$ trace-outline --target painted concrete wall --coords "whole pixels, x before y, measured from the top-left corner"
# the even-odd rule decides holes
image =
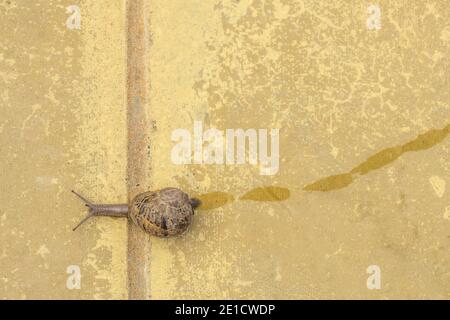
[[[203,1],[156,0],[149,2],[148,87],[149,102],[143,112],[153,120],[148,162],[152,189],[174,185],[204,200],[188,233],[176,239],[150,238],[148,279],[152,298],[450,298],[449,251],[450,240],[449,163],[450,103],[448,54],[450,48],[449,9],[446,1],[379,1],[381,29],[367,25],[369,1],[287,1],[281,0]],[[0,13],[7,17],[2,29],[0,64],[2,108],[1,125],[2,162],[0,203],[1,253],[0,297],[7,298],[127,298],[126,222],[107,218],[92,220],[74,233],[70,230],[83,215],[84,207],[70,192],[72,187],[96,201],[126,202],[126,89],[125,1],[79,1],[82,12],[82,30],[67,30],[65,7],[74,2],[3,2]],[[195,121],[201,121],[205,129],[279,129],[280,167],[275,175],[260,175],[260,165],[174,164],[171,155],[175,142],[170,139],[174,130],[185,129],[192,133]],[[82,276],[80,291],[66,289],[68,265],[80,265]],[[371,265],[381,271],[381,289],[369,290],[367,285]]]
[[[368,30],[368,3],[359,1],[203,1],[187,2],[173,1],[154,1],[151,25],[153,43],[151,50],[152,115],[157,127],[154,138],[159,143],[152,148],[155,185],[177,185],[196,194],[220,191],[238,198],[256,187],[273,186],[289,189],[290,198],[286,201],[234,201],[214,210],[200,211],[191,231],[183,238],[166,240],[152,239],[151,285],[154,298],[167,298],[449,298],[449,226],[448,214],[449,140],[450,121],[448,59],[450,35],[446,18],[450,13],[445,1],[381,1],[381,30]],[[258,166],[191,165],[183,166],[172,165],[170,133],[177,128],[193,129],[193,120],[201,120],[205,128],[280,128],[280,170],[275,176],[260,176]],[[367,270],[372,264],[380,267],[382,274],[382,290],[367,290]],[[271,197],[257,192],[248,199],[261,200]]]
[[[0,2],[1,29],[0,70],[1,122],[0,225],[0,297],[24,299],[126,298],[126,222],[109,219],[98,219],[85,225],[75,232],[71,230],[86,212],[86,207],[69,191],[73,189],[97,201],[126,202],[126,140],[124,3],[120,1],[105,2],[101,1],[12,1]],[[71,14],[66,13],[66,6],[77,4],[81,10],[81,29],[67,29],[66,22]],[[66,268],[73,265],[81,269],[81,289],[68,290],[66,284],[69,275]]]

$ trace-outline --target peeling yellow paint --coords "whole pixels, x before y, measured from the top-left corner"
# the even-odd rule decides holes
[[[91,92],[86,99],[80,99],[80,109],[78,114],[81,118],[80,133],[77,147],[80,165],[95,164],[85,168],[76,188],[98,199],[108,202],[126,202],[126,145],[125,78],[125,35],[123,31],[125,27],[125,7],[122,1],[109,6],[97,1],[86,1],[81,8],[82,15],[81,42],[82,40],[81,70],[82,78],[90,80],[81,84],[81,91],[88,92],[94,87],[96,92]],[[94,269],[96,284],[93,297],[99,299],[122,299],[127,297],[126,256],[126,222],[122,219],[96,219],[90,222],[97,226],[96,230],[97,238],[95,245],[89,251],[87,264]],[[80,229],[73,236],[83,237],[84,232]]]
[[[0,183],[2,190],[0,197],[1,235],[0,272],[4,281],[0,281],[0,299],[63,299],[126,298],[126,222],[110,219],[97,219],[76,232],[70,230],[85,210],[69,191],[74,188],[82,190],[94,200],[114,201],[126,199],[126,139],[125,88],[124,5],[121,1],[107,4],[93,0],[52,2],[40,0],[28,2],[5,1],[0,4],[1,23],[0,96],[2,107],[0,142],[2,146]],[[68,30],[65,25],[67,17],[66,8],[70,5],[78,5],[82,13],[82,30]],[[67,268],[72,265],[80,266],[81,290],[66,288]]]
[[[195,1],[153,0],[149,2],[148,105],[143,106],[141,114],[152,118],[147,172],[140,189],[179,187],[203,202],[189,231],[181,237],[166,239],[143,237],[151,243],[151,252],[145,252],[145,281],[149,283],[149,297],[157,299],[244,298],[275,299],[282,298],[411,299],[450,298],[448,235],[449,206],[446,187],[450,175],[448,61],[450,41],[448,4],[444,1],[379,1],[382,27],[378,30],[367,29],[367,3],[359,1],[213,0]],[[0,222],[0,297],[8,299],[108,299],[127,298],[127,227],[123,219],[92,219],[76,232],[70,231],[85,209],[69,192],[73,187],[96,202],[126,202],[126,84],[125,1],[63,0],[57,3],[41,0],[26,2],[10,1],[0,2],[0,48],[0,97],[3,107],[0,122],[1,165]],[[196,120],[212,128],[278,128],[280,132],[280,171],[274,176],[259,176],[259,166],[175,165],[171,160],[172,130],[191,127]],[[79,5],[82,13],[81,30],[68,30],[65,26],[68,5]],[[382,272],[382,290],[367,290],[367,266],[377,264]],[[66,288],[67,267],[72,265],[81,266],[81,290]],[[415,132],[425,132],[411,140]]]
[[[438,197],[441,198],[442,198],[446,190],[446,181],[443,179],[437,176],[433,176],[429,179],[431,186],[432,184],[433,189]]]
[[[188,233],[177,239],[152,239],[150,277],[152,298],[172,299],[177,298],[395,298],[448,297],[448,276],[445,265],[449,263],[449,253],[436,249],[446,241],[448,225],[442,223],[443,198],[437,198],[427,179],[434,175],[442,177],[449,174],[447,129],[427,129],[447,127],[450,112],[446,56],[449,44],[439,38],[445,38],[446,7],[442,1],[433,1],[439,14],[427,13],[423,2],[378,1],[382,14],[382,29],[369,31],[366,24],[368,4],[357,1],[271,1],[247,0],[201,1],[193,5],[175,0],[151,1],[152,11],[149,19],[152,38],[148,71],[151,85],[149,113],[154,121],[153,141],[158,142],[150,148],[152,175],[149,179],[155,187],[177,186],[204,201]],[[173,130],[192,127],[193,121],[202,121],[206,127],[223,129],[244,128],[280,128],[280,170],[276,176],[259,176],[258,166],[192,165],[175,166],[170,159],[172,144],[170,138]],[[267,194],[250,191],[262,186],[279,186],[289,191],[289,197],[281,201],[236,201],[244,199],[267,200]],[[383,290],[367,290],[367,266],[377,263],[383,272]],[[333,171],[342,173],[309,184],[305,183]],[[304,185],[306,191],[321,190],[330,191],[340,187],[340,192],[301,192]],[[407,144],[413,133],[427,131]],[[391,171],[388,175],[377,169],[387,165]],[[373,150],[384,150],[383,154],[373,155]],[[405,157],[408,152],[408,161],[394,161]],[[357,159],[368,159],[357,166]]]

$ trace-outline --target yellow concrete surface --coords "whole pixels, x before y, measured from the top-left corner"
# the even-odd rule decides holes
[[[450,299],[450,203],[448,194],[450,166],[450,72],[450,8],[446,0],[379,0],[381,28],[370,29],[367,23],[371,1],[263,0],[152,0],[148,2],[148,93],[143,112],[151,121],[151,145],[148,151],[149,176],[143,178],[151,188],[178,187],[203,201],[188,232],[181,237],[165,239],[148,236],[150,251],[147,278],[152,299],[249,298],[267,299],[342,298],[374,299],[413,298]],[[125,1],[0,1],[0,96],[3,112],[0,118],[1,171],[0,182],[0,298],[127,298],[127,222],[108,218],[92,219],[74,233],[70,229],[85,215],[85,206],[69,192],[73,188],[96,202],[125,202],[127,195],[126,46]],[[279,129],[280,161],[276,175],[261,175],[260,165],[175,164],[171,156],[176,142],[172,141],[173,130],[185,129],[192,133],[197,120],[207,129]],[[80,30],[66,28],[66,6],[80,5],[82,18]],[[67,266],[81,266],[81,289],[67,290]],[[367,285],[371,266],[379,266],[382,288],[370,290]]]
[[[199,211],[191,231],[179,239],[152,239],[151,284],[153,298],[450,298],[450,224],[444,213],[450,204],[445,186],[450,172],[448,136],[450,120],[449,59],[450,31],[448,21],[450,10],[446,1],[378,1],[381,11],[381,30],[369,30],[366,25],[369,1],[287,1],[283,0],[193,1],[152,1],[152,43],[149,71],[151,75],[151,113],[157,129],[153,139],[159,143],[152,148],[153,184],[159,186],[179,186],[193,194],[207,194],[208,210]],[[192,132],[195,119],[208,128],[280,128],[280,170],[275,176],[260,176],[257,166],[191,165],[181,166],[171,163],[171,132],[182,127]],[[254,189],[263,187],[288,189],[289,199],[282,201],[264,201]],[[368,290],[366,283],[369,275],[366,271],[371,264],[381,267],[381,290]]]
[[[124,3],[120,1],[79,1],[0,1],[0,97],[2,112],[0,116],[1,173],[0,178],[0,298],[15,299],[61,299],[126,298],[126,222],[109,219],[93,219],[75,232],[71,230],[86,213],[86,208],[70,191],[74,189],[95,201],[126,202],[126,135]],[[70,15],[65,9],[71,5],[77,5],[81,10],[81,29],[67,29],[66,22]],[[81,288],[69,290],[66,285],[68,277],[67,267],[79,266],[81,273]]]

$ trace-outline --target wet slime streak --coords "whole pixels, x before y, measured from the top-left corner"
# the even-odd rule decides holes
[[[343,188],[351,184],[356,179],[358,175],[364,175],[370,172],[381,168],[396,160],[405,153],[419,151],[428,149],[443,141],[447,137],[450,132],[450,124],[442,129],[432,129],[424,133],[417,136],[417,138],[402,145],[384,149],[378,152],[351,170],[350,172],[326,177],[304,187],[303,191],[320,191],[325,192]]]
[[[246,193],[242,196],[237,199],[239,200],[262,201],[282,201],[288,199],[290,196],[290,191],[286,188],[271,186],[266,187],[260,187],[253,189]],[[234,201],[235,201],[235,197],[231,194],[224,192],[211,192],[196,196],[195,197],[201,200],[201,204],[197,210],[203,211],[215,209],[223,206]]]

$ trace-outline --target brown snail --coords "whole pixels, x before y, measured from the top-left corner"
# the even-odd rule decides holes
[[[135,224],[139,226],[146,232],[152,235],[163,237],[175,236],[184,233],[192,222],[194,211],[201,203],[199,199],[189,197],[186,193],[176,188],[165,188],[157,191],[150,191],[139,194],[128,204],[95,204],[74,191],[71,191],[84,201],[85,205],[89,208],[89,214],[72,230],[75,230],[88,219],[95,216],[130,217]]]

